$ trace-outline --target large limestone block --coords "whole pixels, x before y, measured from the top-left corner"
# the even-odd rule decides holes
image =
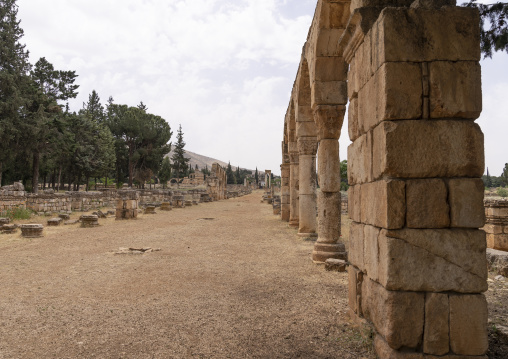
[[[340,56],[338,49],[338,42],[340,38],[344,34],[344,29],[330,29],[322,28],[324,29],[319,29],[317,42],[316,40],[315,45],[315,52],[316,56],[332,56],[330,57]]]
[[[488,319],[487,302],[484,295],[479,294],[475,295],[450,295],[449,299],[450,303],[450,345],[451,349],[455,354],[464,355],[485,355],[488,349],[487,324]]]
[[[383,336],[389,346],[394,349],[398,349],[402,347],[411,348],[416,348],[422,343],[422,339],[424,326],[424,293],[392,291],[387,290],[377,283],[365,277],[363,281],[362,290],[362,310],[365,318],[371,320],[379,334]]]
[[[505,226],[501,225],[487,224],[483,227],[483,230],[488,234],[503,234],[505,229]]]
[[[316,81],[312,84],[311,91],[312,102],[312,106],[321,105],[346,105],[348,100],[347,95],[347,83],[345,79],[342,81]]]
[[[425,323],[423,349],[426,354],[441,355],[446,355],[449,351],[449,305],[448,294],[436,293],[427,293],[425,303]]]
[[[348,146],[348,183],[351,185],[368,182],[372,181],[372,132],[369,132],[356,139],[353,143]]]
[[[350,219],[356,222],[361,222],[361,185],[354,186],[350,186],[348,190],[348,212]]]
[[[409,63],[392,63],[383,64],[374,75],[358,93],[358,125],[361,133],[364,133],[381,122],[386,120],[417,119],[422,117],[422,71],[419,64]]]
[[[348,302],[349,308],[350,308],[356,313],[358,313],[357,300],[357,277],[359,270],[350,265],[349,267],[348,265]]]
[[[296,132],[298,137],[313,136],[317,136],[317,129],[316,125],[314,121],[307,121],[303,122],[297,122],[296,125]]]
[[[459,7],[444,7],[440,9],[415,9],[386,7],[382,12],[371,30],[377,45],[372,55],[374,68],[379,68],[384,62],[476,61],[480,61],[480,51],[479,14],[476,9]]]
[[[341,179],[340,175],[339,140],[329,139],[324,139],[320,141],[318,149],[318,162],[319,184],[322,192],[339,192]]]
[[[461,121],[447,120],[435,121],[416,120],[412,121],[383,122],[373,130],[373,176],[375,180],[383,176],[409,178],[460,177],[481,177],[484,170],[484,139],[482,131],[478,125],[470,121]]]
[[[405,185],[404,181],[394,180],[381,180],[374,182],[365,184],[358,186],[361,191],[361,222],[367,224],[382,228],[393,229],[403,228],[405,221],[406,206],[405,199]]]
[[[479,230],[451,229],[404,229],[400,230],[382,230],[378,239],[379,249],[379,282],[389,290],[401,290],[434,292],[453,291],[461,293],[479,293],[487,290],[487,270],[485,233]]]
[[[482,109],[481,70],[479,63],[475,61],[463,61],[457,62],[438,61],[429,63],[430,85],[430,118],[462,118],[475,119],[479,117]]]
[[[349,241],[349,246],[348,259],[350,263],[358,268],[362,271],[365,271],[364,258],[364,229],[365,225],[355,222],[351,222],[350,226]]]
[[[348,109],[348,134],[351,141],[356,141],[357,138],[361,135],[358,122],[358,98],[354,98],[350,100],[350,101]]]
[[[484,185],[482,179],[466,179],[451,179],[448,181],[451,224],[452,227],[474,228],[479,228],[483,226],[485,222],[485,212],[483,203],[484,193]]]
[[[448,195],[447,188],[444,181],[440,179],[423,179],[421,180],[408,180],[406,183],[407,227],[412,228],[445,228],[450,225],[449,206],[447,201]]]
[[[320,56],[315,58],[315,75],[314,79],[317,81],[346,81],[347,77],[348,68],[348,64],[340,57],[326,57]]]
[[[490,248],[498,250],[508,251],[508,234],[492,234],[488,233],[486,241],[487,241],[487,246]]]

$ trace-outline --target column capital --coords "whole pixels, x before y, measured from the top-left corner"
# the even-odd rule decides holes
[[[318,145],[317,138],[315,137],[302,137],[298,138],[298,150],[300,155],[313,155],[315,156],[317,151]]]
[[[314,118],[317,126],[319,139],[339,139],[344,118],[346,109],[346,106],[338,105],[319,105],[314,108]]]

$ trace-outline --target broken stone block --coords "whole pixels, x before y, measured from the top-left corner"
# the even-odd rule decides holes
[[[436,178],[435,179],[406,180],[406,199],[407,213],[406,215],[407,227],[412,228],[444,228],[449,227],[450,223],[449,208],[447,200],[448,196],[447,188],[444,181]]]
[[[401,230],[382,230],[378,239],[379,251],[379,282],[389,290],[398,290],[428,292],[437,292],[452,291],[460,293],[475,293],[487,291],[487,265],[485,253],[486,247],[485,234],[482,230],[464,229],[403,229]]]
[[[16,233],[18,229],[18,225],[14,224],[5,224],[1,227],[0,228],[4,234],[11,234]]]
[[[376,353],[379,358],[402,359],[430,359],[430,357],[424,356],[423,353],[412,352],[406,351],[402,352],[392,349],[384,339],[380,335],[376,335],[374,339],[374,346]],[[448,357],[445,359],[449,359]]]
[[[349,242],[349,249],[348,258],[349,262],[361,270],[365,270],[364,259],[364,225],[353,221],[350,225]]]
[[[63,220],[68,220],[70,219],[70,215],[66,213],[61,213],[57,216]]]
[[[372,181],[372,133],[369,132],[361,136],[350,145],[348,147],[348,183],[352,185],[359,184]]]
[[[9,224],[10,222],[10,218],[0,218],[0,228],[3,225]]]
[[[328,258],[325,262],[325,270],[328,271],[344,272],[346,271],[347,263],[345,260],[330,258]]]
[[[487,302],[483,294],[461,295],[452,295],[449,296],[450,310],[450,345],[451,349],[455,354],[464,355],[485,355],[488,349],[487,324],[488,319]]]
[[[22,224],[20,227],[22,234],[23,237],[30,238],[35,238],[42,237],[43,235],[43,228],[44,228],[42,224]]]
[[[99,226],[98,217],[97,215],[83,215],[80,217],[81,223],[81,227],[84,228],[91,228]]]
[[[64,224],[65,225],[73,225],[79,223],[79,220],[67,220],[69,221],[65,221]]]
[[[62,218],[58,218],[60,217],[56,218],[52,218],[48,220],[47,221],[47,225],[50,226],[59,226],[62,222],[63,221]]]
[[[144,210],[144,214],[156,214],[155,210],[155,206],[153,205],[147,205]]]

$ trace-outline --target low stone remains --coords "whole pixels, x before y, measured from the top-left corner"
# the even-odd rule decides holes
[[[9,224],[10,222],[10,218],[0,218],[0,227],[6,224]]]
[[[138,210],[139,193],[137,191],[126,190],[122,191],[118,191],[118,196],[116,207],[116,220],[128,220],[137,218]]]
[[[206,178],[207,190],[213,200],[216,201],[225,199],[227,194],[226,195],[227,178],[226,171],[217,163],[213,163],[210,176]]]
[[[490,271],[508,278],[508,252],[487,248],[487,260],[489,271]]]
[[[175,208],[185,208],[185,204],[184,197],[183,195],[174,195],[172,201],[172,206]]]
[[[62,224],[63,220],[62,218],[58,217],[54,218],[52,218],[47,220],[47,225],[50,226],[58,226]]]
[[[91,228],[99,226],[98,217],[97,215],[83,215],[80,217],[81,223],[81,227],[84,228]]]
[[[330,258],[325,261],[325,270],[327,271],[346,272],[347,268],[347,262],[344,260],[332,258]]]
[[[4,225],[0,227],[2,233],[7,234],[11,234],[16,233],[19,227],[15,224],[4,224]]]
[[[57,216],[63,220],[68,220],[70,219],[70,215],[66,213],[61,213]]]
[[[483,228],[487,236],[487,244],[488,248],[505,251],[508,251],[508,199],[486,199],[484,202],[485,207],[486,223]]]
[[[281,197],[278,195],[274,195],[272,201],[273,214],[275,215],[279,215],[281,210]]]
[[[141,254],[156,252],[160,251],[162,250],[158,248],[154,249],[150,247],[136,248],[135,248],[129,247],[131,248],[120,247],[118,251],[114,252],[117,255],[143,255]]]
[[[160,210],[165,211],[171,211],[172,209],[171,203],[169,202],[162,202],[160,208]]]
[[[23,237],[28,238],[38,238],[43,236],[43,228],[44,228],[42,224],[24,224],[20,225],[21,232]]]
[[[156,208],[155,205],[146,205],[145,209],[144,210],[144,214],[156,214],[155,209]]]

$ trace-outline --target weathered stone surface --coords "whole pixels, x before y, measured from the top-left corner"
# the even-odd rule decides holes
[[[422,72],[419,64],[400,62],[384,63],[360,90],[358,94],[358,125],[361,133],[363,134],[381,122],[387,120],[398,120],[402,119],[406,120],[422,118]]]
[[[434,179],[410,180],[406,181],[406,195],[407,215],[406,222],[408,228],[447,228],[450,224],[450,212],[447,200],[448,196],[447,188],[444,181],[438,178]]]
[[[504,250],[504,251],[508,250],[508,234],[492,234],[488,233],[486,238],[487,242],[487,246],[490,248],[498,250]]]
[[[346,272],[347,262],[344,260],[332,258],[327,258],[325,262],[325,270],[327,271]]]
[[[405,195],[405,185],[404,181],[394,180],[382,180],[371,183],[367,183],[360,186],[361,194],[361,222],[367,224],[382,228],[393,229],[402,228],[405,223],[405,214],[406,210]]]
[[[59,226],[62,222],[63,221],[61,217],[60,219],[59,217],[57,218],[52,218],[47,220],[47,225],[50,226]]]
[[[318,149],[318,162],[319,184],[322,192],[340,192],[340,169],[339,148],[339,144],[338,140],[330,139],[325,139],[320,141]]]
[[[347,267],[348,273],[348,302],[349,308],[358,314],[357,299],[357,276],[359,272],[359,270],[353,266],[351,265]]]
[[[450,345],[451,349],[455,354],[464,355],[482,355],[486,354],[488,348],[487,327],[488,314],[487,307],[487,302],[483,294],[475,295],[449,295],[450,311]]]
[[[23,237],[30,238],[35,238],[42,237],[43,235],[43,228],[44,228],[42,224],[21,224],[20,227],[22,234]]]
[[[83,215],[80,217],[81,223],[81,227],[86,228],[90,228],[99,226],[98,217],[97,215]]]
[[[414,121],[383,122],[374,129],[373,142],[373,178],[377,179],[383,176],[409,178],[460,177],[481,177],[484,170],[484,157],[483,134],[478,125],[470,121],[461,121],[447,120],[435,121],[420,120]]]
[[[427,293],[425,301],[425,321],[424,334],[423,349],[426,354],[441,355],[446,355],[449,351],[449,305],[448,294],[436,293]]]
[[[466,179],[451,179],[448,181],[451,227],[474,228],[479,228],[483,226],[485,222],[485,214],[483,202],[484,192],[484,185],[482,179]]]
[[[380,228],[375,227],[367,225],[363,227],[364,229],[363,237],[364,241],[363,249],[364,251],[363,256],[365,268],[367,274],[369,278],[377,282],[379,277],[378,269],[380,258],[378,239],[380,232]]]
[[[318,227],[319,241],[326,243],[335,243],[340,240],[341,228],[341,196],[340,192],[333,192],[329,193],[323,192],[318,192]]]
[[[350,186],[348,190],[348,212],[349,216],[353,221],[357,222],[361,222],[361,188],[360,184],[355,186]]]
[[[316,81],[345,81],[347,77],[348,68],[348,64],[341,58],[337,57],[332,57],[318,56],[315,60],[315,68],[314,77]]]
[[[389,291],[379,284],[369,279],[364,278],[362,288],[362,308],[364,316],[368,319],[372,321],[378,333],[381,334],[391,348],[396,349],[403,347],[412,348],[416,348],[422,343],[422,339],[424,326],[424,293],[409,292]]]
[[[487,257],[488,267],[489,271],[508,277],[508,252],[487,248]]]
[[[320,81],[315,81],[312,85],[312,106],[319,105],[347,105],[347,83],[345,78],[343,81],[328,81],[324,82]]]
[[[324,263],[327,259],[331,258],[338,259],[347,260],[347,252],[345,251],[345,247],[343,243],[326,243],[316,242],[312,254],[312,260],[317,263]]]
[[[476,61],[449,62],[445,61],[437,61],[429,63],[430,85],[430,118],[463,118],[474,119],[478,118],[482,109],[481,72],[480,64]]]
[[[368,132],[357,139],[350,145],[348,147],[348,183],[351,185],[360,184],[372,181],[372,133]]]
[[[348,131],[349,137],[351,141],[355,141],[357,138],[361,136],[361,132],[359,127],[358,118],[358,100],[357,98],[353,98],[352,100],[351,98],[348,108]]]
[[[364,259],[364,229],[365,225],[355,222],[351,222],[350,226],[349,241],[349,249],[348,258],[349,262],[358,268],[363,271],[365,270]]]
[[[480,39],[479,28],[470,24],[479,24],[479,15],[477,9],[458,7],[449,7],[438,9],[415,9],[386,7],[382,12],[372,30],[374,38],[378,40],[378,46],[375,47],[372,55],[374,69],[386,62],[475,61],[480,61]]]
[[[401,230],[382,230],[379,239],[379,280],[388,290],[401,290],[434,292],[453,291],[461,293],[475,293],[487,291],[487,266],[485,254],[486,245],[484,232],[479,230],[453,229],[429,229],[423,230],[403,229]]]
[[[406,352],[408,351],[403,352],[397,351],[391,348],[388,344],[380,335],[376,335],[374,339],[374,347],[377,354],[379,358],[400,359],[424,359],[424,355],[422,353],[412,352]]]

